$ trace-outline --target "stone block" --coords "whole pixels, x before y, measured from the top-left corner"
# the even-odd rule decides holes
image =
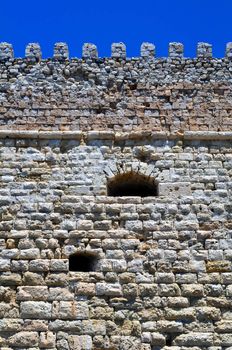
[[[196,346],[201,347],[208,347],[213,345],[213,334],[211,333],[206,333],[190,332],[192,333],[182,334],[180,335],[175,338],[173,346],[174,345],[190,347]]]
[[[164,335],[156,332],[152,332],[154,333],[151,333],[151,343],[153,346],[157,346],[162,347],[164,346],[166,342],[165,337]]]
[[[88,319],[89,317],[89,309],[87,303],[82,301],[77,301],[79,302],[73,301],[54,301],[52,305],[52,319],[57,318],[67,320],[77,319],[75,320],[84,319]]]
[[[51,313],[52,307],[50,303],[41,301],[24,301],[26,302],[21,302],[20,307],[20,315],[22,318],[39,319],[51,319],[52,314]]]
[[[14,347],[29,348],[32,346],[30,345],[37,346],[39,345],[39,336],[37,332],[35,332],[21,331],[9,337],[8,341],[9,345]]]
[[[176,198],[184,196],[191,196],[192,194],[191,189],[191,185],[190,183],[182,182],[175,182],[173,183],[159,183],[158,188],[159,197],[160,196],[167,196],[170,198]]]
[[[88,335],[70,335],[68,338],[69,349],[72,350],[91,350],[92,348],[92,338]]]
[[[98,282],[100,283],[96,283],[96,295],[102,296],[100,295],[112,296],[116,297],[117,296],[122,296],[122,289],[120,284],[116,283],[112,284],[108,283],[104,283]]]
[[[46,301],[48,298],[48,287],[44,286],[24,286],[22,287],[18,287],[16,296],[17,300],[22,301]]]

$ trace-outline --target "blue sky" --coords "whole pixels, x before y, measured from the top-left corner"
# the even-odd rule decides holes
[[[156,46],[157,56],[167,56],[169,41],[180,41],[185,45],[185,57],[195,56],[197,42],[201,41],[213,44],[213,56],[218,57],[224,56],[226,42],[232,41],[232,0],[140,0],[61,0],[21,0],[1,1],[0,8],[0,41],[7,41],[14,45],[15,56],[24,56],[25,47],[28,42],[39,42],[41,46],[44,57],[51,57],[54,43],[60,41],[68,42],[71,57],[80,57],[82,44],[86,42],[92,42],[98,46],[99,56],[109,56],[111,43],[122,41],[127,45],[127,56],[138,56],[140,46],[143,41],[153,42]]]

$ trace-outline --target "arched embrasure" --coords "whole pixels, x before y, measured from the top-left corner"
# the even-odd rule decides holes
[[[129,172],[125,173],[116,175],[113,179],[108,180],[108,186],[107,190],[109,196],[138,196],[142,197],[153,196],[157,196],[158,194],[157,184],[153,178],[133,172]]]

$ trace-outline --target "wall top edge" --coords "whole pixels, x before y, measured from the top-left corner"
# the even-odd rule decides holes
[[[191,140],[232,140],[232,132],[198,131],[178,131],[174,133],[164,132],[124,132],[102,131],[91,131],[87,132],[77,131],[37,131],[19,130],[21,131],[13,130],[0,130],[0,139],[14,138],[23,139],[25,138],[30,139],[56,139],[65,140],[70,139],[83,141],[84,142],[94,140],[110,140],[114,141],[127,140],[153,140],[166,139],[170,140],[174,139]]]
[[[25,53],[25,58],[30,61],[40,61],[42,58],[42,51],[39,43],[30,43],[26,46]],[[54,46],[54,52],[52,58],[59,61],[68,60],[69,58],[69,49],[67,44],[63,42],[57,42]],[[180,58],[184,58],[184,44],[177,42],[170,42],[168,50],[168,57],[172,59]],[[213,48],[211,44],[203,42],[200,42],[197,44],[196,55],[197,58],[213,58]],[[14,50],[12,44],[5,42],[0,42],[0,61],[6,61],[14,58]],[[127,59],[126,49],[126,45],[121,42],[117,43],[112,43],[111,48],[111,57],[117,59]],[[140,49],[140,57],[147,59],[154,59],[156,52],[156,48],[154,44],[147,42],[142,42]],[[82,47],[82,59],[98,59],[98,50],[96,45],[91,43],[85,43]],[[232,59],[232,42],[227,42],[225,50],[225,57],[231,59]]]

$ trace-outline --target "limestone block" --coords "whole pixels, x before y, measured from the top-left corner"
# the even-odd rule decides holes
[[[20,307],[20,314],[22,318],[41,319],[50,319],[51,317],[51,313],[52,307],[50,303],[41,301],[35,301],[37,302],[31,301],[24,301],[26,302],[21,302]]]
[[[78,282],[76,285],[75,292],[76,295],[81,295],[94,296],[95,294],[95,284],[93,283]]]
[[[90,220],[80,220],[78,221],[77,222],[77,230],[92,230],[93,228],[93,222]]]
[[[25,348],[24,347],[28,348],[32,346],[38,346],[39,342],[39,336],[37,332],[33,332],[24,331],[17,333],[14,335],[10,337],[9,336],[8,342],[10,346],[19,347]]]
[[[188,298],[184,297],[180,297],[179,295],[178,297],[172,296],[174,297],[169,297],[167,298],[167,302],[168,306],[176,308],[182,308],[187,307],[189,306],[189,302]]]
[[[129,299],[134,298],[136,298],[138,294],[138,286],[134,283],[128,283],[130,284],[126,284],[122,286],[122,292],[124,297]]]
[[[96,295],[100,295],[99,296],[103,295],[110,296],[122,296],[122,290],[121,285],[117,283],[113,284],[108,283],[104,283],[98,282],[100,283],[96,283]]]
[[[19,253],[19,258],[22,259],[29,259],[27,260],[35,259],[39,259],[40,257],[40,252],[38,248],[33,248],[29,249],[21,249]]]
[[[15,299],[16,292],[9,287],[6,287],[0,286],[0,303],[1,301],[5,302],[9,302],[8,303],[13,300]]]
[[[39,342],[39,347],[42,348],[55,348],[56,344],[56,337],[54,333],[52,332],[42,332],[40,333]]]
[[[196,316],[196,313],[195,308],[191,307],[190,307],[180,310],[166,309],[166,319],[169,320],[177,320],[177,321],[181,319],[182,320],[195,320]]]
[[[16,249],[3,249],[1,253],[1,257],[4,259],[17,259],[19,257],[19,253],[20,253],[19,249],[15,248]]]
[[[217,321],[221,319],[221,310],[214,307],[201,306],[203,307],[197,307],[196,310],[196,315],[198,319],[203,321],[204,320],[212,320]]]
[[[17,286],[22,284],[22,279],[20,274],[13,273],[7,272],[3,272],[0,276],[0,285],[5,286]]]
[[[1,332],[18,332],[22,329],[24,321],[20,319],[13,319],[15,318],[8,319],[10,318],[0,319],[0,328]]]
[[[199,284],[182,284],[181,287],[182,291],[182,295],[184,296],[193,297],[202,297],[204,294],[204,290],[203,285]]]
[[[191,185],[190,183],[182,182],[176,182],[174,183],[159,183],[158,188],[159,197],[160,196],[167,196],[171,198],[176,198],[184,196],[191,196]]]
[[[183,323],[178,321],[177,322],[175,321],[161,320],[159,321],[158,319],[157,323],[157,327],[156,327],[159,332],[164,333],[182,333],[183,331]]]
[[[50,264],[50,270],[53,271],[58,271],[56,272],[63,271],[68,271],[69,269],[68,259],[51,259]]]
[[[126,221],[125,228],[129,231],[139,232],[142,231],[143,226],[141,221],[139,220],[129,220],[131,221]]]
[[[159,272],[157,273],[156,274],[156,282],[159,283],[165,283],[169,284],[170,283],[174,283],[175,281],[175,275],[172,273]]]
[[[35,273],[27,271],[27,272],[24,273],[23,278],[23,284],[26,285],[36,286],[37,285],[44,285],[45,283],[45,282],[42,275],[38,273]]]
[[[48,285],[50,287],[59,287],[66,286],[68,283],[68,278],[67,273],[63,273],[62,272],[58,273],[52,273],[48,274],[47,278],[45,280],[46,285]]]
[[[126,271],[127,269],[127,264],[125,260],[121,259],[111,259],[109,260],[112,266],[113,271],[115,271],[117,273],[121,273]]]
[[[50,289],[49,287],[48,300],[50,301],[57,300],[62,301],[60,300],[67,301],[72,301],[74,297],[73,293],[70,292],[68,288],[64,288],[56,287],[55,288],[51,287]]]
[[[232,320],[222,320],[218,322],[216,322],[216,332],[221,333],[231,333],[232,331]]]
[[[44,286],[25,286],[21,287],[18,287],[17,290],[17,294],[16,296],[17,300],[24,301],[30,301],[34,300],[39,301],[46,301],[48,297],[48,287]]]
[[[224,333],[226,334],[221,334],[220,337],[221,342],[221,346],[227,346],[225,347],[232,346],[232,334],[228,333]]]
[[[225,284],[231,284],[232,282],[232,272],[223,272],[221,275],[222,279],[222,283]]]
[[[202,333],[194,332],[196,333],[190,332],[192,333],[182,334],[176,337],[174,341],[174,345],[185,346],[190,347],[197,346],[204,347],[208,347],[213,345],[213,334],[211,333]]]
[[[70,335],[68,338],[69,349],[72,350],[91,350],[92,348],[92,340],[91,336],[87,335]]]
[[[184,274],[176,274],[176,282],[180,284],[192,284],[197,282],[197,275],[192,273],[188,273]]]
[[[230,272],[231,270],[231,262],[229,261],[224,260],[221,260],[217,261],[208,261],[206,265],[207,271],[208,272],[210,273],[215,272]]]
[[[161,334],[156,332],[152,332],[154,333],[151,333],[151,344],[155,346],[159,346],[163,347],[165,345],[166,341],[164,335]]]
[[[141,336],[141,338],[142,342],[147,343],[151,343],[152,338],[151,337],[151,332],[143,332]]]
[[[52,305],[52,318],[58,318],[66,320],[67,319],[71,319],[69,320],[76,319],[88,319],[89,315],[89,309],[87,303],[82,301],[78,302],[74,301],[54,301]]]
[[[106,321],[104,320],[84,320],[83,322],[82,320],[83,329],[83,333],[93,335],[106,335]]]
[[[46,259],[38,259],[34,258],[36,259],[30,261],[29,264],[29,271],[38,272],[42,272],[49,271],[50,260]]]
[[[11,263],[10,265],[11,261],[8,259],[0,259],[0,271],[10,271],[10,267]]]

